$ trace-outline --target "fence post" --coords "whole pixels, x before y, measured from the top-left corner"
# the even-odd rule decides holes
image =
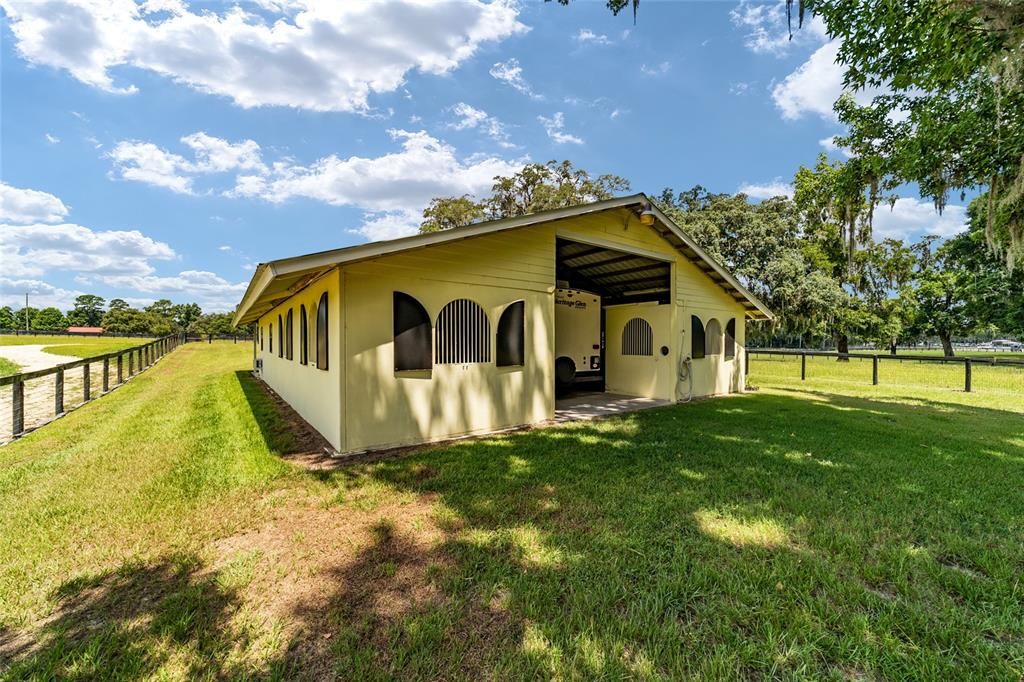
[[[134,351],[128,353],[128,367],[127,374],[130,379],[133,375],[134,371],[134,367],[135,353]]]
[[[88,402],[90,399],[90,383],[91,379],[90,372],[90,364],[87,362],[83,367],[83,394],[84,402]]]
[[[123,355],[118,354],[117,359],[117,384],[120,385],[124,381],[123,372]]]
[[[806,378],[806,357],[807,359],[806,353],[801,352],[801,381],[804,381]]]
[[[872,385],[878,385],[879,381],[879,358],[876,354],[872,358]]]
[[[109,372],[110,368],[109,357],[105,357],[103,361],[102,379],[103,391],[105,393],[109,391]]]
[[[55,400],[54,404],[55,408],[55,416],[64,413],[64,408],[63,390],[64,388],[64,371],[62,368],[58,368],[55,373]]]
[[[12,385],[12,435],[16,436],[20,434],[24,431],[24,382],[17,378]]]
[[[749,370],[750,352],[748,349],[744,348],[744,377],[749,376]]]
[[[965,369],[965,392],[971,392],[972,388],[972,361],[969,357],[964,359]]]

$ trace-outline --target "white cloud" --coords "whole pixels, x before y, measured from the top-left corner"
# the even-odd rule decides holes
[[[209,311],[226,311],[232,309],[246,286],[245,282],[232,283],[213,273],[201,271],[185,271],[173,276],[157,276],[151,261],[173,261],[179,257],[168,244],[149,237],[137,230],[95,230],[76,224],[59,222],[67,213],[67,209],[57,197],[43,192],[13,188],[0,182],[0,198],[4,199],[3,221],[0,225],[0,248],[3,269],[0,278],[0,305],[21,306],[27,292],[33,307],[55,306],[64,310],[72,308],[74,298],[83,292],[61,288],[39,278],[50,272],[73,274],[75,282],[91,288],[98,284],[181,301],[196,301]],[[202,157],[204,163],[217,165],[217,152]],[[235,167],[244,167],[246,162],[237,160]],[[39,221],[49,219],[59,224],[46,224]],[[217,150],[222,148],[214,143],[211,148]],[[10,224],[19,220],[27,224]]]
[[[17,188],[0,181],[0,222],[19,224],[40,223],[54,223],[62,221],[68,213],[68,209],[59,198],[49,193],[31,189]]]
[[[772,89],[772,98],[785,119],[796,119],[809,112],[817,114],[824,118],[834,118],[833,105],[842,93],[843,67],[836,61],[840,42],[836,40],[827,43],[818,49],[800,66]]]
[[[839,40],[832,40],[820,47],[800,66],[772,89],[772,98],[785,119],[797,119],[808,113],[817,114],[827,120],[837,120],[832,106],[844,91],[843,85],[844,69],[836,60],[839,48]],[[853,93],[855,100],[862,105],[868,103],[882,91],[872,88]]]
[[[730,93],[737,96],[746,94],[750,88],[750,83],[746,82],[735,82],[730,87]]]
[[[563,112],[557,112],[550,118],[538,115],[538,119],[543,126],[549,138],[557,144],[563,144],[567,143],[578,144],[583,144],[584,142],[581,138],[563,131],[565,125]]]
[[[491,116],[485,111],[473,107],[463,102],[459,102],[449,110],[459,118],[449,126],[455,130],[480,129],[500,146],[504,148],[513,148],[517,146],[508,141],[508,134],[503,123],[495,117]]]
[[[151,143],[136,141],[123,141],[118,143],[107,156],[114,161],[115,169],[121,178],[166,188],[178,193],[192,194],[192,178],[185,174],[192,168],[192,164],[182,156],[170,153]]]
[[[211,136],[203,132],[198,132],[181,138],[181,142],[192,149],[196,157],[195,168],[201,172],[223,172],[237,169],[246,170],[265,170],[261,158],[261,151],[259,146],[256,142],[247,139],[235,144],[230,143],[225,140]]]
[[[662,76],[667,74],[671,70],[671,65],[669,61],[665,61],[653,66],[648,66],[646,63],[641,65],[641,74],[648,76]]]
[[[246,282],[231,282],[212,272],[189,270],[170,276],[144,275],[104,275],[96,277],[95,280],[112,287],[130,290],[151,295],[153,299],[166,298],[177,301],[195,301],[207,312],[227,312],[233,310],[248,286]]]
[[[609,115],[609,119],[613,120],[617,119],[625,113],[628,113],[628,110],[623,110],[618,108],[614,108]]]
[[[756,54],[768,54],[778,57],[786,56],[792,47],[824,42],[827,38],[827,31],[823,21],[817,17],[813,17],[798,29],[798,18],[793,15],[793,35],[790,39],[785,0],[780,0],[769,2],[753,2],[749,0],[742,0],[729,14],[734,25],[746,31],[744,45]]]
[[[876,239],[892,238],[910,241],[925,235],[935,235],[945,238],[951,237],[967,228],[967,220],[966,207],[961,205],[947,205],[941,215],[936,211],[932,202],[913,198],[904,197],[896,200],[891,210],[888,204],[884,203],[876,207],[873,218],[873,232]]]
[[[450,126],[457,130],[461,130],[469,128],[474,128],[487,120],[488,116],[487,112],[475,108],[465,103],[460,102],[449,109],[460,119]]]
[[[232,247],[228,245],[223,245],[218,247],[219,250],[223,252],[228,252],[232,250]]]
[[[224,196],[257,198],[274,204],[300,198],[361,209],[367,213],[361,233],[369,235],[411,233],[418,225],[420,212],[434,196],[480,194],[489,189],[495,176],[513,174],[522,167],[523,161],[510,161],[494,156],[483,155],[460,159],[453,147],[426,133],[392,129],[387,133],[402,146],[395,152],[372,158],[325,156],[305,166],[288,157],[266,164],[257,143],[249,141],[234,144],[200,133],[182,138],[182,142],[197,151],[194,161],[161,149],[150,143],[135,141],[119,144],[111,156],[121,177],[167,187],[173,191],[192,193],[193,181],[202,175],[231,170],[235,172],[233,187],[223,192]],[[452,109],[461,118],[452,126],[464,128],[479,127],[505,147],[503,127],[486,113],[467,106]]]
[[[744,183],[738,188],[737,192],[756,199],[767,199],[779,196],[793,197],[794,191],[792,184],[786,183],[780,178],[776,178],[772,181],[760,184],[754,183]]]
[[[0,249],[3,253],[4,272],[10,276],[35,277],[54,270],[88,273],[127,274],[149,274],[154,270],[149,260],[172,260],[177,256],[168,244],[151,239],[136,230],[94,231],[79,224],[58,224],[0,225]]]
[[[369,95],[397,91],[411,70],[434,74],[448,73],[475,54],[481,46],[529,30],[518,19],[518,8],[510,1],[453,0],[437,3],[409,0],[381,2],[318,2],[307,0],[261,3],[264,13],[251,13],[241,4],[222,5],[193,12],[181,2],[166,0],[139,5],[131,0],[61,0],[45,3],[32,0],[1,0],[19,54],[29,62],[65,70],[81,82],[112,92],[133,93],[136,87],[114,83],[113,67],[128,66],[151,71],[205,93],[226,96],[242,107],[277,105],[321,111],[369,111]]]
[[[363,224],[357,229],[350,230],[353,234],[358,234],[372,241],[392,239],[411,235],[417,233],[422,218],[419,212],[403,210],[399,210],[375,214],[371,213],[365,215]]]
[[[489,72],[492,77],[506,84],[525,95],[536,100],[542,100],[543,96],[538,94],[533,91],[529,83],[524,78],[522,68],[516,58],[511,58],[506,61],[495,63],[492,67]]]
[[[360,233],[375,239],[378,235],[396,236],[415,232],[421,211],[433,197],[464,194],[479,195],[491,188],[494,176],[514,174],[523,166],[521,161],[512,162],[493,156],[483,156],[459,160],[454,148],[423,131],[413,132],[391,129],[388,134],[402,145],[400,150],[374,158],[326,156],[305,167],[286,160],[275,162],[267,175],[239,175],[230,196],[259,198],[273,203],[281,203],[294,198],[312,199],[333,205],[360,208],[368,213]]]
[[[57,144],[61,142],[60,138],[50,133],[45,133],[45,138],[48,143],[53,144]]]
[[[74,299],[83,292],[70,290],[55,286],[41,280],[0,276],[0,305],[9,306],[16,310],[22,308],[25,303],[25,295],[29,294],[29,305],[34,308],[56,307],[62,310],[67,310],[73,307]]]
[[[596,34],[588,28],[581,28],[578,33],[574,36],[574,40],[581,45],[585,44],[600,45],[609,45],[613,42],[605,34]]]
[[[261,150],[258,144],[251,140],[233,143],[209,135],[201,131],[181,138],[181,142],[192,150],[194,159],[190,160],[182,156],[165,150],[152,143],[133,140],[119,142],[107,156],[113,160],[116,173],[120,178],[166,188],[178,193],[193,194],[193,182],[195,175],[243,170],[263,173],[267,170],[261,159]]]

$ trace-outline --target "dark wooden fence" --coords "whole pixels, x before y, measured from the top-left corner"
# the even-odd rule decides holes
[[[972,392],[972,367],[977,364],[992,366],[1010,366],[1024,368],[1024,358],[982,357],[952,357],[923,355],[863,353],[858,352],[842,353],[837,352],[791,349],[760,349],[752,348],[745,351],[745,371],[749,376],[749,362],[752,355],[800,357],[800,380],[807,380],[807,357],[823,357],[847,360],[851,358],[870,359],[872,368],[872,385],[879,385],[879,366],[882,361],[902,361],[929,362],[947,364],[962,364],[964,373],[964,392]]]
[[[42,425],[64,414],[68,404],[80,405],[111,391],[154,364],[186,340],[180,335],[170,335],[133,347],[60,364],[54,367],[22,373],[0,378],[0,388],[10,386],[10,433],[4,433],[7,429],[0,429],[0,443],[18,437],[28,430]],[[26,410],[29,404],[33,405],[38,413],[42,407],[43,413],[32,416],[27,429]],[[52,398],[52,414],[42,406]],[[66,395],[65,388],[73,387],[74,395]],[[80,382],[76,374],[75,369],[81,371]],[[30,395],[26,397],[26,387],[31,387]],[[52,384],[45,380],[52,375]]]

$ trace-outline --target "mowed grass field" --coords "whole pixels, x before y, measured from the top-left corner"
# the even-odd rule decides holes
[[[21,366],[13,362],[2,357],[0,357],[0,377],[12,375],[20,371]]]
[[[293,453],[307,447],[247,372],[249,346],[217,343],[186,345],[114,393],[0,450],[0,679],[232,679],[612,679],[747,678],[1020,680],[1024,672],[1024,400],[1012,387],[965,394],[949,388],[869,383],[826,377],[825,369],[803,384],[769,363],[751,362],[752,394],[429,448],[400,458],[330,469],[299,466]]]
[[[43,351],[54,354],[82,358],[116,351],[144,344],[155,339],[150,338],[118,337],[61,336],[45,335],[0,335],[0,347],[19,345],[44,345]]]
[[[963,362],[956,360],[944,362],[887,359],[880,353],[879,372],[879,387],[872,392],[872,362],[870,358],[851,358],[846,362],[838,362],[835,358],[807,355],[807,380],[800,382],[800,356],[773,356],[753,354],[750,361],[751,382],[775,385],[798,386],[821,388],[830,387],[834,390],[854,391],[860,394],[884,396],[905,387],[925,391],[931,396],[950,399],[950,392],[962,392],[965,385],[965,370]],[[998,396],[1024,401],[1024,359],[1021,355],[1004,353],[998,357],[996,366],[989,364],[989,358],[972,359],[972,391],[980,395],[983,402],[988,402]],[[1011,359],[1023,362],[1019,365],[998,365],[999,360]],[[957,399],[973,404],[974,396],[953,396]]]

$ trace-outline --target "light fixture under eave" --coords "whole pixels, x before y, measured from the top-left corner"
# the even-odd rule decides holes
[[[656,215],[655,214],[650,203],[645,203],[639,217],[641,223],[646,226],[652,226],[655,222]]]

